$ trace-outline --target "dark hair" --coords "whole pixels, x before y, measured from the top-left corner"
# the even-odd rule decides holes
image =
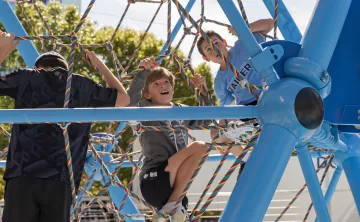
[[[201,37],[198,41],[197,43],[197,47],[199,52],[202,56],[206,56],[204,52],[202,51],[201,46],[204,41],[207,41],[203,38],[205,37]],[[208,37],[211,38],[212,36],[216,36],[217,37],[222,41],[223,41],[223,38],[216,32],[212,30],[207,31],[205,32]]]
[[[39,67],[48,68],[48,67],[52,68],[56,68],[59,67],[68,70],[68,65],[65,58],[58,53],[54,51],[50,51],[42,54],[35,60],[35,66],[39,68]]]
[[[166,69],[161,67],[158,67],[151,71],[147,77],[146,83],[143,89],[143,94],[147,92],[148,92],[149,86],[152,83],[158,80],[163,78],[167,78],[170,82],[170,83],[174,88],[175,82],[175,76],[170,72]]]
[[[67,62],[59,58],[55,57],[46,57],[39,59],[37,62],[36,67],[48,67],[55,68],[59,67],[68,70],[68,67]]]

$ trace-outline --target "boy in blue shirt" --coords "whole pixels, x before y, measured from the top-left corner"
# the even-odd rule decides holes
[[[215,52],[204,38],[200,38],[197,43],[197,47],[204,60],[216,63],[220,65],[219,69],[215,77],[214,86],[215,93],[221,106],[226,105],[231,105],[235,98],[236,102],[235,105],[256,105],[256,100],[255,96],[248,92],[246,88],[241,88],[239,79],[237,79],[233,72],[228,68],[226,64],[216,52]],[[211,39],[226,58],[238,69],[248,60],[250,56],[240,39],[236,41],[234,46],[229,49],[226,40],[222,38],[219,34],[213,31],[207,31],[206,33]],[[265,38],[260,36],[259,33],[266,34],[273,28],[273,19],[262,19],[250,24],[250,29],[254,34],[254,36],[258,43],[264,42]],[[255,85],[262,85],[262,77],[252,69],[250,65],[246,65],[245,69],[249,72],[243,73],[250,84]],[[229,32],[234,35],[236,35],[233,28],[229,28]],[[257,93],[261,93],[261,91],[257,91]]]
[[[235,76],[233,72],[226,64],[217,53],[213,50],[209,44],[204,38],[200,38],[197,43],[198,50],[205,61],[216,63],[220,65],[219,69],[216,74],[214,82],[214,89],[216,96],[219,100],[220,106],[231,105],[235,101],[235,105],[257,105],[257,98],[249,92],[246,88],[241,88],[239,79]],[[206,32],[207,36],[211,39],[224,56],[238,69],[249,59],[250,55],[240,39],[235,42],[234,46],[229,48],[225,39],[222,38],[219,34],[211,30]],[[265,38],[258,34],[266,34],[271,31],[274,25],[274,21],[271,19],[260,19],[249,25],[250,30],[254,35],[257,42],[261,43],[265,41]],[[220,137],[216,142],[225,143],[232,142],[238,140],[233,136],[235,131],[237,131],[237,135],[242,134],[249,128],[244,126],[243,129],[235,129],[232,127],[228,127],[228,129],[223,132],[216,130],[211,130],[211,136],[213,140],[217,134],[220,133]],[[242,73],[249,84],[259,86],[263,83],[262,78],[248,63],[244,67],[246,71]],[[237,146],[231,149],[234,155],[239,155],[242,150],[242,146]],[[229,30],[231,34],[237,36],[232,26]],[[226,120],[221,120],[219,124],[228,124]],[[241,163],[240,173],[246,163]],[[262,90],[257,90],[256,93],[260,94]],[[251,119],[241,119],[243,122]]]

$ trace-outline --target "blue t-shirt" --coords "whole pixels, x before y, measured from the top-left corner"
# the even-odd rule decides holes
[[[56,180],[69,183],[69,176],[66,161],[65,146],[63,134],[61,128],[56,124],[13,124],[4,177],[5,180],[21,176],[35,177]],[[66,70],[58,69],[48,72],[44,70],[37,71],[22,69],[14,72],[5,76],[0,77],[0,96],[9,96],[15,99],[15,109],[52,108],[62,108],[64,103],[66,80],[67,74]],[[83,76],[74,74],[72,80],[69,108],[102,107],[114,107],[117,95],[117,90],[103,87],[97,84],[93,81]],[[79,186],[80,181],[85,162],[90,133],[91,123],[86,123],[82,124],[76,123],[72,123],[68,128],[74,175],[75,187]]]
[[[214,87],[215,93],[220,102],[220,106],[226,105],[230,105],[236,98],[236,105],[245,105],[252,102],[256,100],[255,96],[250,93],[246,88],[241,88],[240,82],[228,66],[224,71],[218,70],[214,82]],[[249,59],[250,55],[241,41],[237,40],[234,45],[229,51],[229,59],[232,64],[238,69]],[[247,79],[250,84],[258,86],[262,85],[262,76],[252,69],[246,69],[251,71],[245,73],[245,79]],[[257,42],[261,43],[265,41],[265,38],[260,36],[259,34],[253,34]],[[262,92],[258,89],[257,93],[259,94]]]

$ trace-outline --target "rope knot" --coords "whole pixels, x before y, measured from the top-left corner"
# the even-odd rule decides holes
[[[58,123],[59,127],[62,129],[66,129],[71,123]]]
[[[202,21],[203,22],[208,22],[207,18],[205,18],[207,17],[203,15],[202,17],[201,15],[200,22]]]
[[[107,42],[106,44],[105,42],[105,46],[107,50],[112,51],[113,49],[112,43],[111,42]]]
[[[184,34],[188,35],[191,34],[191,28],[189,27],[185,27],[183,28],[184,30]]]
[[[192,64],[191,63],[190,59],[187,59],[183,60],[183,63],[184,67],[188,67]]]

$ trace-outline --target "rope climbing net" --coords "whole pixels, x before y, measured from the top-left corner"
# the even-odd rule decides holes
[[[139,50],[162,7],[167,4],[167,30],[166,51],[156,57],[159,62],[167,58],[166,66],[173,62],[181,76],[195,95],[201,105],[205,105],[200,93],[200,89],[196,88],[191,82],[187,72],[195,76],[195,72],[190,63],[196,43],[200,37],[204,38],[232,71],[237,78],[244,82],[243,87],[258,98],[256,91],[263,89],[263,86],[250,85],[237,69],[221,52],[202,28],[205,23],[212,23],[229,28],[230,25],[214,20],[205,17],[205,0],[201,0],[201,10],[200,19],[195,20],[177,0],[129,0],[115,29],[108,41],[101,44],[81,44],[78,38],[79,32],[93,7],[96,0],[91,0],[77,25],[71,33],[60,35],[54,35],[41,13],[35,1],[16,1],[21,13],[31,29],[34,29],[23,7],[35,7],[47,35],[40,35],[33,30],[34,36],[16,36],[17,40],[32,40],[39,41],[41,45],[41,50],[46,51],[44,41],[54,41],[53,50],[60,50],[64,47],[70,48],[69,68],[65,94],[64,108],[68,108],[75,61],[75,53],[77,49],[84,55],[86,47],[102,47],[107,49],[111,55],[116,75],[121,82],[128,82],[143,69],[141,67],[130,72],[130,68],[134,61]],[[170,221],[170,216],[161,213],[132,191],[134,180],[140,168],[143,157],[141,150],[137,152],[133,150],[134,143],[140,134],[146,131],[208,130],[215,129],[225,130],[227,126],[218,124],[214,120],[212,125],[208,125],[192,127],[188,126],[144,126],[139,123],[129,123],[123,128],[112,134],[108,133],[103,137],[92,135],[88,147],[88,152],[94,161],[99,164],[100,168],[94,168],[88,176],[86,183],[80,187],[77,194],[75,190],[72,161],[68,131],[69,123],[56,123],[62,128],[65,144],[65,150],[71,186],[72,202],[72,219],[79,221],[89,210],[94,202],[109,211],[113,213],[118,221],[128,218],[142,220],[151,219],[151,215],[145,214],[122,214],[127,197],[147,207],[154,213],[159,214]],[[240,141],[239,143],[216,143],[216,138],[208,144],[208,149],[196,169],[170,215],[175,211],[188,191],[205,162],[209,156],[211,151],[223,149],[224,154],[191,213],[191,220],[194,221],[203,216],[209,206],[228,180],[243,158],[254,146],[262,130],[258,127],[254,127],[253,131],[250,131],[243,135],[239,135]],[[133,4],[148,3],[158,4],[156,11],[145,31],[125,66],[119,60],[114,50],[112,43],[120,29],[126,15]],[[223,166],[232,148],[240,143],[245,148],[231,165],[210,194],[208,192]],[[172,28],[172,7],[175,5],[183,26],[183,35],[174,47],[171,36]],[[109,193],[109,187],[118,187],[124,190],[125,194],[120,203],[107,205],[100,197]],[[118,178],[118,173],[126,161],[133,167],[133,173],[127,185],[123,185]],[[184,59],[176,53],[187,35],[194,37],[188,56]],[[130,126],[134,132],[127,147],[123,148],[118,143],[118,139],[123,136]],[[99,172],[101,176],[102,188],[95,196],[89,192],[92,183]],[[272,39],[277,39],[278,0],[276,0],[274,16],[275,26],[273,36],[263,36]],[[247,17],[242,1],[238,0],[239,7],[245,22],[249,25]],[[246,126],[253,126],[256,120],[237,123],[237,127]],[[295,198],[281,214],[278,220],[285,214],[287,210],[306,186],[305,185]],[[316,152],[328,152],[330,151],[310,146],[310,150]],[[91,199],[85,207],[81,208],[81,204],[86,196]],[[207,92],[207,96],[212,105],[216,105],[210,92]],[[6,147],[0,154],[1,159],[7,155]],[[330,160],[326,166],[324,176],[328,170],[332,159],[329,155]],[[11,137],[2,125],[1,130],[6,136]],[[134,160],[134,155],[139,155],[138,159]],[[196,140],[189,134],[190,140]],[[69,39],[72,44],[65,44]],[[185,22],[186,18],[190,25]],[[293,155],[297,155],[294,150]],[[110,145],[111,149],[106,148]],[[33,124],[28,122],[25,124]]]

